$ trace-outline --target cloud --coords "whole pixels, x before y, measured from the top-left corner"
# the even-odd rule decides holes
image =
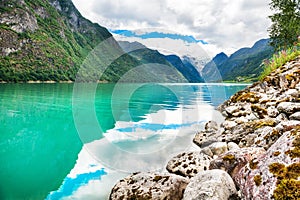
[[[184,1],[180,0],[123,0],[103,0],[99,1],[95,0],[88,1],[80,0],[72,0],[83,15],[95,22],[110,29],[124,29],[131,30],[147,28],[160,28],[177,32],[186,35],[193,35],[196,39],[206,41],[222,49],[236,49],[247,46],[252,46],[254,42],[262,38],[267,38],[268,34],[267,29],[270,25],[270,21],[268,17],[271,13],[268,5],[270,1],[252,0],[188,0]]]

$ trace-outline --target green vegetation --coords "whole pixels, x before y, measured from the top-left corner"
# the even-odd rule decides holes
[[[270,4],[270,9],[276,12],[270,17],[273,23],[269,30],[270,34],[271,41],[271,45],[277,50],[288,49],[289,47],[293,47],[295,43],[300,35],[300,0],[272,0]]]
[[[270,44],[274,47],[277,52],[273,55],[271,59],[264,61],[263,65],[264,69],[259,78],[261,80],[262,80],[273,71],[284,65],[286,63],[297,58],[300,54],[300,1],[298,0],[272,0],[270,4],[270,9],[276,12],[269,17],[272,21],[272,25],[269,30],[270,36]]]
[[[287,49],[288,50],[282,50],[278,53],[274,54],[272,58],[269,60],[265,60],[263,64],[264,66],[264,70],[261,74],[259,79],[262,80],[273,71],[277,69],[282,66],[288,62],[293,60],[297,58],[300,54],[300,40],[299,43],[296,45]]]
[[[204,75],[205,79],[214,82],[222,81],[231,82],[250,82],[257,81],[259,76],[263,70],[262,64],[263,60],[271,58],[274,52],[274,48],[269,45],[269,39],[263,39],[258,41],[250,48],[243,48],[239,50],[232,54],[229,58],[221,55],[217,55],[214,59],[205,66],[202,72]],[[222,78],[222,80],[219,79]]]
[[[36,19],[37,23],[37,28],[33,31],[28,29],[21,32],[16,30],[8,23],[0,24],[0,34],[2,39],[0,42],[2,49],[0,60],[0,81],[11,82],[46,81],[74,81],[77,73],[83,62],[90,51],[103,41],[112,36],[106,29],[83,18],[74,6],[71,0],[59,0],[61,12],[49,4],[53,1],[33,0],[26,0],[22,3],[4,0],[0,4],[1,11],[6,11],[0,13],[0,17],[9,16],[9,19],[20,19],[25,27],[30,23],[35,23],[31,20],[27,21],[21,17],[25,12],[26,15]],[[140,63],[130,56],[126,54],[115,60],[107,67],[103,76],[94,77],[100,74],[94,66],[106,62],[98,59],[93,62],[84,72],[82,76],[98,80],[115,82],[125,73],[132,68]],[[97,52],[103,57],[108,56],[114,52],[121,55],[124,53],[113,39],[106,52]],[[82,79],[85,81],[96,81],[94,80]]]

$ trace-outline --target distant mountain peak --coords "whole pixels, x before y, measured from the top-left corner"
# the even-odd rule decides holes
[[[263,69],[261,65],[264,59],[270,58],[273,53],[273,48],[269,44],[269,39],[261,39],[254,44],[251,48],[247,47],[248,48],[242,48],[235,52],[229,57],[225,54],[223,52],[217,55],[204,67],[202,71],[202,75],[206,80],[211,81],[221,81],[225,80],[230,81],[249,81],[253,80],[255,81],[260,74]]]

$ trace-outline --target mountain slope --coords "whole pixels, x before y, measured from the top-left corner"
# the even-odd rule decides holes
[[[229,57],[224,53],[223,52],[218,54],[210,61],[210,62],[206,64],[204,68],[202,70],[202,74],[205,79],[209,82],[211,80],[219,80],[221,77],[220,73],[217,67],[218,66],[222,65]]]
[[[144,64],[152,63],[156,63],[167,66],[166,67],[166,68],[170,67],[174,68],[176,72],[181,74],[182,78],[181,82],[190,82],[192,83],[203,82],[203,80],[199,73],[192,64],[187,61],[182,61],[178,56],[174,55],[164,55],[155,50],[150,49],[138,42],[119,41],[119,43],[123,50],[127,52],[134,57]]]
[[[202,74],[206,79],[208,81],[219,81],[223,80],[227,81],[246,80],[256,80],[260,74],[263,70],[261,64],[263,60],[271,57],[274,51],[274,50],[269,44],[269,39],[262,39],[257,42],[250,48],[243,48],[237,51],[228,58],[226,59],[224,55],[220,63],[216,60],[220,58],[220,55],[216,56],[213,60],[204,67]],[[215,77],[219,73],[222,77]]]
[[[0,34],[1,38],[0,43],[0,81],[13,82],[24,82],[32,80],[50,81],[74,81],[77,72],[88,53],[93,49],[101,42],[109,38],[109,47],[123,56],[113,63],[106,71],[106,75],[97,78],[104,81],[116,81],[131,68],[138,64],[138,61],[127,55],[123,55],[123,52],[107,29],[91,22],[83,17],[81,15],[70,0],[2,0],[0,3]],[[127,67],[121,68],[122,63]]]
[[[168,60],[178,71],[182,73],[185,78],[191,83],[195,83],[204,82],[200,74],[193,65],[189,62],[184,60],[183,62],[178,56],[174,55],[168,55],[167,57],[166,55],[166,60]]]

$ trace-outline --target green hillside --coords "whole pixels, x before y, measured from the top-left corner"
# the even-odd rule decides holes
[[[244,48],[240,49],[234,53],[229,57],[224,54],[220,54],[216,56],[213,60],[204,67],[202,74],[205,77],[206,81],[212,82],[217,81],[244,81],[249,82],[258,80],[260,75],[264,69],[262,64],[264,60],[270,59],[274,52],[274,48],[269,45],[269,39],[263,39],[258,41],[250,48]]]
[[[89,21],[82,16],[75,7],[71,0],[7,0],[0,1],[0,39],[0,81],[9,82],[46,81],[74,81],[77,72],[88,53],[104,40],[112,36],[107,29]],[[128,55],[124,54],[114,39],[110,39],[109,48],[123,56],[113,62],[102,77],[96,77],[103,81],[116,81],[129,69],[139,64],[137,60]],[[110,55],[112,52],[97,52],[100,53]],[[94,71],[89,71],[87,75],[94,74]]]

